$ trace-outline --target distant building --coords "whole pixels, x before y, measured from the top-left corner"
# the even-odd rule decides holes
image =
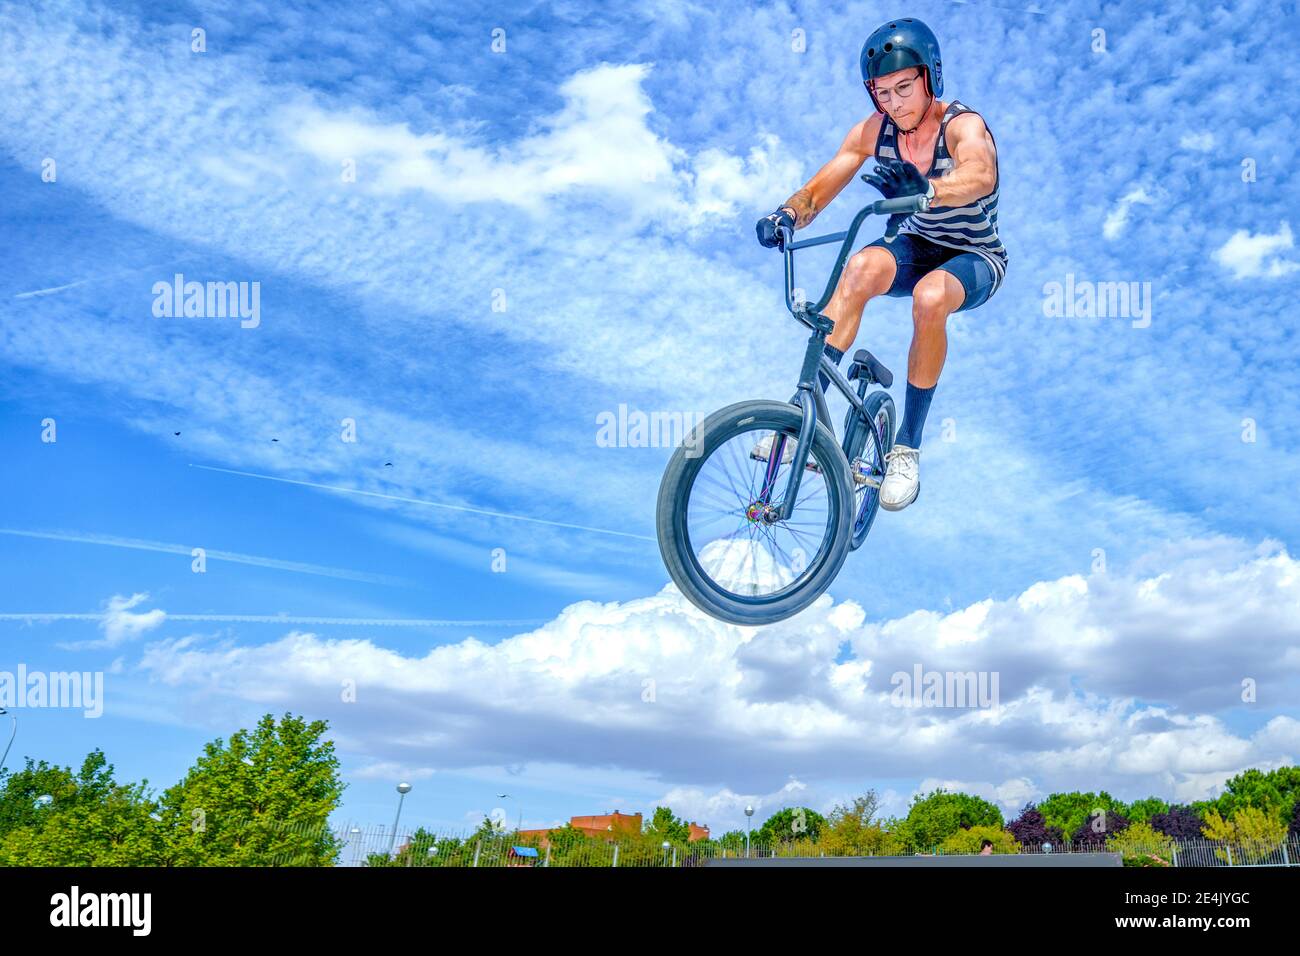
[[[625,834],[639,834],[642,830],[642,813],[624,814],[614,810],[611,814],[587,816],[575,816],[570,819],[570,826],[583,831],[588,837],[598,837]]]
[[[638,835],[642,832],[643,820],[641,813],[627,814],[613,811],[606,815],[573,816],[570,820],[570,825],[588,837],[595,838],[615,839],[621,835]],[[549,845],[549,836],[551,828],[518,831],[521,838],[536,838],[543,849]],[[702,826],[690,821],[688,841],[693,842],[708,838],[710,832],[707,826]]]

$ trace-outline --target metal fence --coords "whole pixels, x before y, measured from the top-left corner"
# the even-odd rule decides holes
[[[688,867],[704,865],[713,858],[815,857],[880,855],[865,849],[831,853],[814,841],[795,841],[776,844],[726,845],[713,841],[665,844],[651,836],[624,836],[614,840],[580,837],[559,830],[550,840],[540,841],[509,831],[432,832],[422,829],[347,825],[285,828],[284,847],[332,845],[338,848],[333,865],[357,867],[621,867]],[[1130,841],[1108,846],[1105,842],[1056,843],[1045,846],[1016,845],[1015,852],[1064,854],[1106,851],[1121,852],[1127,861],[1146,865],[1188,867],[1251,866],[1287,867],[1300,865],[1300,835],[1280,841],[1256,840],[1226,842],[1203,839],[1186,840],[1162,839],[1146,845]],[[320,859],[287,851],[275,857],[274,865],[293,866]],[[925,855],[968,855],[932,847]],[[536,856],[518,854],[519,847],[535,850]]]

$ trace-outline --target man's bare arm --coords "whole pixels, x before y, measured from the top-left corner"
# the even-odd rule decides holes
[[[827,163],[799,190],[782,205],[794,214],[797,229],[807,225],[838,195],[873,152],[882,114],[877,114],[855,125],[849,132],[835,156]]]
[[[955,160],[954,168],[945,176],[932,180],[935,186],[935,196],[931,204],[937,206],[960,206],[989,194],[993,189],[997,179],[997,164],[995,144],[982,118],[976,113],[963,113],[950,120],[947,127],[949,148]]]

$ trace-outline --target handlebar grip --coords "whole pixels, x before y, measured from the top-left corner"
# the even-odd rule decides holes
[[[925,194],[915,194],[909,196],[878,200],[873,205],[874,212],[881,215],[901,213],[906,214],[927,210],[930,206]]]

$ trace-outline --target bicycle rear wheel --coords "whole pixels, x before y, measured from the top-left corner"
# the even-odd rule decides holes
[[[851,457],[860,457],[868,467],[874,484],[860,484],[855,481],[855,505],[850,550],[857,550],[865,540],[879,509],[879,482],[883,481],[886,468],[884,457],[892,447],[895,425],[895,405],[886,391],[878,390],[864,396],[865,419],[873,424],[869,428],[854,408],[850,408],[845,422],[846,444]]]
[[[813,441],[794,513],[788,521],[778,517],[793,463],[781,460],[793,454],[803,418],[795,405],[768,400],[737,403],[709,416],[674,453],[661,483],[657,505],[657,530],[661,554],[673,580],[685,596],[705,612],[730,623],[758,626],[788,618],[812,603],[833,582],[849,551],[854,498],[848,464],[831,431],[819,422]],[[774,438],[766,459],[754,456],[766,436]]]

